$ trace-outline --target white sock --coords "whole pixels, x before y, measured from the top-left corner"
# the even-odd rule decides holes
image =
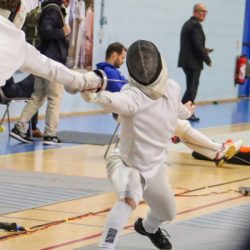
[[[187,147],[191,148],[192,150],[197,152],[211,159],[212,160],[216,157],[217,151],[222,148],[222,144],[213,141],[209,138],[201,133],[197,130],[191,127],[189,127],[185,132],[183,135],[183,141]]]
[[[156,232],[158,228],[161,224],[162,222],[158,220],[159,219],[155,216],[153,214],[150,209],[149,212],[148,212],[146,217],[145,218],[142,222],[143,226],[146,231],[146,232],[151,233],[152,233],[152,234]]]
[[[99,249],[106,250],[111,250],[115,249],[115,246],[118,240],[120,233],[123,229],[127,222],[129,217],[131,214],[133,210],[127,203],[120,201],[118,201],[113,207],[109,214],[108,215],[103,231],[101,239],[99,246]]]

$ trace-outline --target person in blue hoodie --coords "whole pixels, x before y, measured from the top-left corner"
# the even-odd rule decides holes
[[[103,70],[106,74],[108,79],[119,80],[115,82],[113,81],[108,81],[106,90],[112,92],[119,92],[123,86],[127,83],[127,79],[123,76],[119,70],[120,66],[124,63],[127,49],[126,50],[125,46],[118,42],[117,42],[110,44],[106,50],[106,54],[105,61],[100,63],[96,64],[97,69]]]

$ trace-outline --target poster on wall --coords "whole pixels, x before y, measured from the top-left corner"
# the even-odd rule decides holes
[[[66,8],[66,12],[65,23],[70,26],[70,33],[68,37],[69,41],[69,48],[67,62],[67,67],[75,69],[84,69],[91,70],[92,66],[93,45],[94,19],[94,0],[57,0],[57,2],[63,3]],[[26,35],[26,40],[37,48],[39,48],[40,42],[39,34],[37,29],[38,23],[39,18],[41,13],[43,4],[46,1],[44,0],[37,0],[34,5],[35,9],[28,13],[24,24],[23,29]],[[55,0],[45,0],[51,3],[55,2]]]
[[[71,33],[69,37],[69,52],[68,56],[67,65],[69,68],[78,69],[84,69],[91,70],[92,66],[93,47],[94,15],[94,0],[71,0],[68,11],[68,22],[71,29]]]

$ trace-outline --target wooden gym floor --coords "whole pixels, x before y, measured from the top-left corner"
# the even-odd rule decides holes
[[[111,192],[105,192],[95,195],[53,204],[0,215],[0,222],[15,222],[27,229],[27,233],[9,233],[0,229],[0,249],[9,250],[17,249],[30,250],[61,249],[59,250],[75,249],[98,242],[107,213],[115,201],[115,194]],[[250,196],[244,196],[237,191],[243,186],[250,187],[250,167],[246,166],[227,164],[220,168],[216,167],[213,162],[196,160],[184,146],[171,145],[170,152],[171,165],[168,169],[167,176],[176,195],[177,215],[175,222],[209,213],[233,206],[250,202]],[[65,144],[60,146],[44,147],[40,141],[28,147],[8,138],[8,132],[0,133],[0,170],[8,170],[30,172],[68,176],[79,176],[89,178],[106,179],[105,164],[103,157],[106,146]],[[243,139],[245,146],[250,145],[249,100],[244,100],[236,103],[202,106],[198,107],[197,115],[201,118],[200,122],[193,125],[205,134],[214,139],[222,140],[226,138]],[[96,123],[97,116],[93,116],[62,119],[59,130],[74,130],[75,119],[80,119],[85,125],[85,130],[91,127],[91,121]],[[132,225],[138,216],[143,217],[147,210],[147,206],[142,202],[131,216],[123,234],[129,234],[134,232]],[[115,125],[108,115],[107,120],[103,119],[99,126],[103,128],[102,133],[112,133]],[[5,192],[4,187],[1,192],[4,197]],[[39,126],[42,127],[42,121]]]

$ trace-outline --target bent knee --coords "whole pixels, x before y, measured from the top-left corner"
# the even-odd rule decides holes
[[[161,220],[164,221],[173,221],[175,219],[176,215],[176,209],[172,208],[172,209],[167,211],[162,217]]]
[[[135,200],[131,198],[125,198],[125,203],[129,205],[133,210],[136,208],[137,204]]]
[[[156,212],[156,215],[158,219],[162,222],[169,222],[174,220],[176,216],[176,208],[175,204],[167,204],[164,206],[162,206],[160,210]]]
[[[168,215],[168,216],[167,220],[170,221],[174,220],[176,216],[176,210],[171,211]]]

